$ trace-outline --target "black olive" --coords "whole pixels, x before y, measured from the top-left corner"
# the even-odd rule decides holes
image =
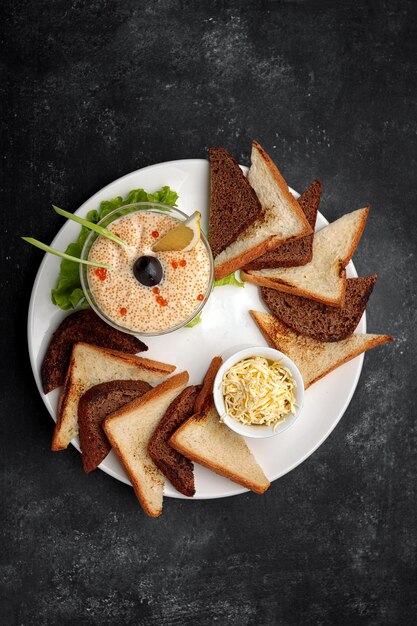
[[[142,285],[150,287],[157,285],[162,281],[163,275],[163,270],[160,262],[155,256],[140,256],[135,262],[133,266],[133,272],[135,277]]]

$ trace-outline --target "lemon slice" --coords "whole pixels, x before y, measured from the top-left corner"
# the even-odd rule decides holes
[[[200,239],[200,222],[201,216],[200,212],[196,211],[186,220],[171,230],[157,242],[155,244],[151,249],[155,252],[178,251],[186,252],[195,248]]]

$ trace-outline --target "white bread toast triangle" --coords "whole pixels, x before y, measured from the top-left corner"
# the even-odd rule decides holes
[[[140,397],[127,404],[104,420],[103,427],[106,434],[115,451],[126,469],[140,503],[145,512],[152,517],[157,517],[162,513],[163,499],[164,476],[154,463],[148,453],[148,443],[158,424],[172,402],[185,387],[189,378],[188,373],[185,371],[170,378]]]
[[[386,335],[366,334],[354,334],[343,340],[335,342],[324,342],[300,335],[294,332],[272,315],[255,311],[249,311],[270,346],[281,351],[292,359],[300,370],[306,389],[320,379],[333,370],[362,353],[379,345],[392,341],[392,337]]]
[[[135,356],[85,343],[80,342],[73,345],[70,362],[60,397],[58,409],[57,421],[52,442],[52,451],[65,449],[73,438],[78,434],[78,406],[79,398],[91,387],[97,384],[119,379],[130,380],[142,380],[154,385],[159,383],[175,370],[175,366]]]
[[[190,418],[175,431],[168,443],[186,457],[208,468],[217,473],[230,479],[259,494],[264,493],[270,484],[245,442],[244,438],[230,429],[222,423],[216,410],[213,405],[203,416],[197,415]]]
[[[351,258],[357,246],[365,226],[369,209],[364,208],[344,215],[315,234],[313,244],[313,254],[311,262],[303,266],[242,271],[241,274],[244,281],[298,295],[336,307],[343,307],[346,289],[346,273],[344,269]]]
[[[248,175],[249,182],[256,193],[263,209],[263,215],[252,224],[247,227],[232,243],[215,258],[215,277],[217,281],[234,271],[243,267],[251,261],[268,251],[274,249],[284,242],[306,236],[313,232],[300,206],[289,191],[288,186],[278,169],[269,156],[257,142],[253,141],[252,147],[251,164]]]

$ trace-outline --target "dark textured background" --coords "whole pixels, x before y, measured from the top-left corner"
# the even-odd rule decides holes
[[[1,622],[5,624],[228,624],[236,626],[266,624],[411,624],[416,610],[416,341],[416,288],[417,10],[414,2],[277,2],[81,1],[81,0],[1,2],[2,53],[1,78],[2,101],[1,266],[1,465],[3,544],[0,554],[2,590]],[[340,424],[320,449],[302,465],[272,485],[263,497],[247,494],[225,500],[192,502],[166,500],[163,517],[152,521],[141,512],[130,489],[101,472],[84,478],[75,449],[54,455],[49,451],[53,424],[37,392],[27,357],[25,321],[30,291],[42,254],[19,241],[18,235],[28,233],[50,242],[63,220],[49,210],[52,201],[73,211],[96,190],[123,174],[146,165],[171,159],[206,156],[208,145],[223,145],[247,165],[252,137],[257,138],[277,161],[290,184],[301,192],[315,176],[324,183],[323,211],[329,220],[371,202],[373,209],[355,261],[360,274],[378,272],[380,277],[368,308],[369,331],[393,333],[397,342],[368,354],[355,396]]]

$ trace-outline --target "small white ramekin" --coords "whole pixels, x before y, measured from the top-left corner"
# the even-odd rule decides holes
[[[283,432],[293,424],[299,416],[302,409],[304,398],[304,384],[300,373],[294,362],[287,356],[283,353],[275,349],[263,346],[265,347],[251,347],[238,351],[225,361],[219,370],[214,381],[213,392],[214,401],[217,412],[221,416],[223,421],[229,428],[237,433],[246,437],[257,438],[267,438],[278,435]],[[264,425],[250,425],[244,424],[227,415],[222,390],[222,383],[223,375],[234,365],[245,358],[257,356],[266,358],[273,361],[278,361],[284,366],[288,367],[296,383],[295,396],[297,405],[295,414],[289,414],[283,422],[276,427]]]

